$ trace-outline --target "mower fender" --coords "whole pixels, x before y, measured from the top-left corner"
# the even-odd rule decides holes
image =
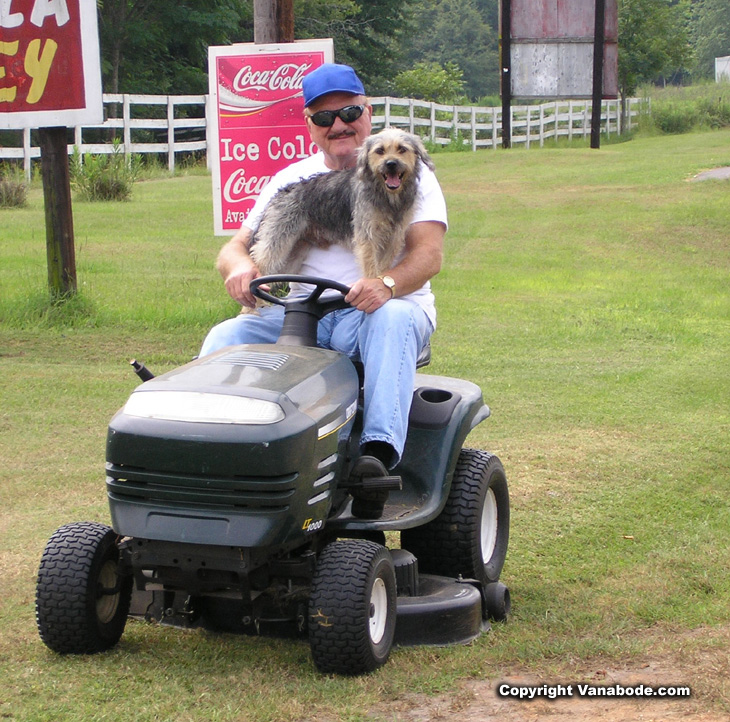
[[[470,431],[490,415],[489,408],[485,405],[480,388],[471,382],[453,378],[421,374],[416,374],[415,390],[409,420],[407,440],[401,461],[391,472],[402,477],[403,489],[390,493],[388,504],[389,514],[378,520],[358,520],[345,514],[327,523],[333,528],[359,529],[400,530],[425,524],[438,516],[446,501],[460,451]]]

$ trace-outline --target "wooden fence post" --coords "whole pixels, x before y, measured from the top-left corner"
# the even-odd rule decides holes
[[[26,182],[30,183],[32,178],[31,165],[31,133],[30,128],[23,128],[23,147],[24,169]]]
[[[208,170],[212,172],[213,166],[212,157],[213,159],[213,149],[209,134],[206,127],[206,165]],[[213,112],[213,108],[210,94],[205,94],[205,119],[210,118],[209,114]]]
[[[131,163],[131,120],[130,99],[128,94],[123,95],[123,136],[124,152],[127,163]]]
[[[477,140],[476,117],[476,110],[473,105],[471,108],[471,139],[472,151],[476,152],[477,148],[476,142]]]
[[[49,288],[53,297],[59,298],[75,295],[77,288],[72,210],[68,154],[66,136],[67,131],[66,127],[39,128],[41,155],[41,166],[44,194],[48,272]]]
[[[174,101],[172,96],[167,96],[167,116],[168,148],[168,170],[171,174],[174,173],[175,167],[175,133],[174,110]]]

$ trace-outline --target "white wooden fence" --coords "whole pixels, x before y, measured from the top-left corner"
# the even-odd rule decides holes
[[[475,150],[486,147],[495,148],[501,145],[502,121],[502,107],[450,106],[416,100],[404,100],[385,97],[371,99],[375,111],[373,120],[375,127],[398,126],[427,137],[434,143],[445,145],[457,138]],[[592,110],[592,101],[562,100],[535,105],[511,106],[511,144],[523,144],[528,148],[534,143],[544,146],[545,140],[563,138],[570,140],[590,137]],[[622,133],[622,118],[620,100],[602,101],[601,118],[601,132],[608,135]],[[638,98],[627,99],[627,132],[636,126],[643,101]],[[382,105],[382,114],[377,113]]]
[[[210,111],[208,95],[167,96],[123,94],[104,94],[105,121],[99,125],[73,128],[73,143],[68,145],[71,154],[75,145],[81,153],[103,154],[114,152],[113,138],[126,155],[149,153],[166,155],[169,172],[174,172],[177,154],[205,151],[210,165],[206,132],[206,116]],[[451,106],[416,100],[385,97],[370,98],[374,109],[373,124],[375,129],[389,126],[400,127],[419,134],[437,144],[446,145],[456,139],[476,150],[482,148],[496,148],[501,145],[502,107]],[[542,145],[549,139],[566,138],[570,140],[589,137],[593,105],[588,101],[556,101],[539,105],[515,106],[511,108],[512,144]],[[40,148],[33,144],[35,133],[27,130],[4,131],[2,137],[16,141],[10,146],[0,146],[0,160],[22,160],[26,178],[31,178],[32,161],[40,157]],[[619,100],[602,102],[601,132],[609,135],[622,133],[621,110]],[[627,104],[628,131],[633,127],[641,109],[642,99],[628,99]],[[94,143],[87,140],[91,131],[97,131]],[[176,109],[186,108],[183,114]]]
[[[76,146],[81,153],[101,154],[115,152],[114,138],[119,141],[119,147],[125,155],[149,153],[166,155],[169,171],[174,172],[177,154],[204,151],[209,158],[206,130],[206,119],[209,101],[209,95],[166,96],[162,95],[104,94],[105,121],[98,125],[78,126],[73,129],[73,143],[68,145],[70,155]],[[32,160],[40,158],[40,148],[32,143],[37,140],[30,129],[11,131],[17,133],[20,142],[14,147],[0,146],[0,159],[22,159],[26,177],[30,179]],[[89,131],[103,131],[106,141],[87,142],[84,138]],[[185,117],[176,117],[176,108],[186,107]],[[184,139],[193,134],[195,139]]]

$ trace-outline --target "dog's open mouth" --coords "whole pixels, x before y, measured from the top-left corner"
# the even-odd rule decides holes
[[[390,190],[396,191],[401,185],[402,180],[404,173],[399,173],[393,172],[391,173],[384,173],[383,176],[385,180],[386,187]]]

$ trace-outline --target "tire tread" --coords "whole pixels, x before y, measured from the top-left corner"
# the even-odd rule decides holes
[[[506,493],[506,480],[501,462],[496,456],[485,451],[472,449],[462,449],[455,468],[450,493],[444,508],[437,518],[425,525],[402,531],[402,545],[418,558],[419,568],[422,572],[447,576],[460,576],[476,579],[484,583],[498,580],[504,560],[498,558],[494,571],[487,571],[482,562],[479,543],[480,515],[474,511],[479,505],[486,481],[496,474]],[[505,525],[508,533],[509,518],[507,513],[505,518],[500,518],[498,522],[501,528]]]
[[[120,597],[120,607],[113,622],[102,629],[100,625],[92,624],[89,617],[89,578],[98,562],[98,557],[117,536],[109,526],[95,522],[76,522],[59,527],[51,536],[42,555],[39,567],[36,590],[36,622],[41,639],[51,649],[60,654],[89,654],[102,651],[116,644],[123,630],[131,599],[131,580],[125,585]]]

